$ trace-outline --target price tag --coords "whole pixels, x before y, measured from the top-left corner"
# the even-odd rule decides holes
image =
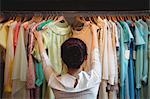
[[[130,50],[126,50],[125,53],[125,58],[129,60],[130,56]]]

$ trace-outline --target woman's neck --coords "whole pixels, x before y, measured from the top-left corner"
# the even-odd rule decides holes
[[[78,75],[81,71],[81,69],[68,69],[68,73],[73,76],[75,77],[79,76]]]

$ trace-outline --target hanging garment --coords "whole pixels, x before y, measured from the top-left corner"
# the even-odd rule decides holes
[[[101,31],[100,36],[100,44],[99,42],[100,46],[100,50],[102,65],[102,81],[100,85],[99,98],[100,99],[108,99],[108,91],[106,91],[107,87],[107,85],[109,77],[109,73],[108,70],[109,72],[108,57],[108,52],[107,54],[108,48],[108,28],[107,19],[102,20],[99,16],[98,21],[98,23],[100,27]]]
[[[30,89],[35,88],[35,65],[33,61],[32,53],[34,40],[34,36],[32,30],[31,32],[32,27],[36,24],[35,23],[31,23],[31,25],[30,23],[28,27],[29,41],[28,54],[28,58],[29,62],[28,60],[28,65],[27,80],[27,88]]]
[[[150,19],[147,19],[146,22],[148,26],[149,33],[148,38],[148,84],[147,89],[148,87],[147,95],[148,93],[147,98],[150,97]]]
[[[5,73],[4,77],[5,75],[4,80],[4,91],[7,92],[12,92],[12,77],[13,69],[14,55],[13,39],[14,30],[17,23],[15,20],[14,22],[10,24],[8,35],[7,45],[6,49],[6,53],[5,66]]]
[[[19,31],[20,29],[21,22],[18,22],[15,28],[14,37],[13,39],[14,43],[14,52],[15,54],[17,44]]]
[[[115,75],[114,84],[118,84],[118,68],[117,55],[117,50],[116,50],[119,46],[118,32],[116,24],[110,20],[110,24],[112,24],[112,43],[114,56],[115,66]]]
[[[4,76],[4,66],[2,58],[2,47],[0,45],[0,80],[1,78],[0,83],[0,98],[2,98],[3,90]],[[3,24],[0,23],[0,31],[1,29],[3,25]]]
[[[4,53],[3,49],[4,50],[0,45],[0,98],[2,99],[3,92],[4,86],[3,88],[4,84],[4,65],[5,67],[3,56],[1,55],[4,55],[3,51]]]
[[[148,79],[148,35],[149,33],[147,24],[142,20],[141,19],[138,21],[141,25],[141,26],[140,30],[142,34],[143,32],[143,36],[145,43],[143,50],[143,62],[144,60],[143,64],[142,79],[141,80],[142,84],[141,91],[141,99],[145,99],[146,96],[147,98],[148,92],[147,94],[148,90],[147,88],[149,87],[147,87],[148,83],[147,81]]]
[[[45,80],[43,69],[42,67],[42,63],[39,63],[35,62],[36,66],[36,78],[37,78],[35,83],[39,88],[43,82],[44,78]]]
[[[148,53],[147,55],[148,51],[148,35],[149,33],[147,24],[141,19],[138,21],[141,25],[141,29],[140,27],[141,34],[143,31],[143,36],[145,43],[143,53],[144,56],[143,57],[144,63],[142,64],[144,64],[142,76],[142,81],[146,84],[147,83],[148,71]]]
[[[102,56],[103,58],[102,54],[103,56],[103,40],[104,36],[103,38],[104,34],[104,27],[105,25],[103,21],[99,16],[97,20],[97,25],[100,29],[99,33],[100,31],[99,35],[98,39],[99,37],[98,41],[99,39],[99,44],[100,54],[100,58],[102,64],[102,58],[103,60]]]
[[[129,91],[130,99],[135,99],[135,78],[134,80],[135,76],[135,68],[134,70],[135,66],[134,64],[135,56],[135,40],[136,39],[131,39],[130,50],[130,55],[128,67],[128,74],[129,78],[128,76],[129,80],[129,83],[128,81],[129,85]],[[134,29],[135,31],[134,26],[132,26],[132,22],[128,20],[127,22],[134,37],[135,38]]]
[[[80,39],[86,44],[87,48],[87,55],[88,53],[87,60],[86,59],[85,63],[82,64],[84,71],[87,71],[91,69],[90,65],[91,67],[91,61],[90,63],[91,57],[91,53],[92,39],[92,32],[90,28],[90,25],[86,26],[84,26],[82,30],[78,31],[76,30],[72,30],[73,34],[72,37],[75,38],[79,38]]]
[[[108,64],[109,68],[108,66],[109,70],[108,68],[109,75],[108,82],[110,85],[114,85],[115,81],[116,72],[115,69],[116,71],[115,57],[113,49],[113,43],[112,36],[113,28],[112,24],[108,21],[107,20],[108,28],[108,35],[107,33],[108,37],[108,42],[107,40],[108,44],[107,43],[108,47],[108,51],[107,49],[108,55]]]
[[[120,85],[121,86],[120,93],[120,98],[123,99],[129,99],[129,93],[127,89],[126,90],[126,86],[128,86],[127,71],[128,73],[127,68],[128,70],[128,65],[129,53],[127,53],[128,51],[128,43],[130,43],[130,39],[133,38],[133,37],[129,28],[127,24],[128,23],[126,23],[122,21],[119,23],[117,21],[117,25],[120,30],[120,66],[121,64],[120,71],[120,76],[121,80]]]
[[[27,55],[25,47],[24,38],[24,30],[23,23],[20,27],[19,33],[18,36],[18,42],[16,47],[16,51],[14,59],[13,70],[13,78],[12,76],[13,84],[13,89],[12,96],[14,99],[17,98],[22,98],[26,99],[27,95],[26,85],[27,77],[27,70],[28,64],[27,59]]]
[[[9,28],[10,24],[14,21],[12,20],[9,21],[5,23],[4,24],[0,30],[0,45],[4,48],[6,49],[7,45],[7,40]]]
[[[109,49],[110,51],[108,52],[112,52],[114,54],[110,54],[114,57],[112,57],[109,55],[110,56],[109,59],[111,61],[115,61],[111,63],[115,63],[110,65],[113,66],[110,68],[114,68],[114,70],[114,72],[111,72],[115,74],[113,75],[115,76],[109,76],[112,78],[108,81],[111,81],[108,83],[112,85],[111,86],[113,90],[110,90],[109,93],[109,99],[117,99],[117,93],[118,89],[117,91],[118,87],[118,67],[117,58],[116,47],[120,46],[117,44],[119,44],[118,40],[117,31],[117,27],[115,23],[110,20],[109,21],[109,25],[110,29],[109,36],[111,37],[107,38],[111,41],[107,41],[113,44],[112,45],[112,49],[110,50],[110,47]],[[109,69],[112,71],[113,69]],[[111,59],[113,58],[113,60]]]
[[[125,92],[126,90],[125,94],[124,94],[126,99],[130,99],[129,90],[129,81],[128,68],[130,56],[130,45],[133,38],[134,40],[134,38],[128,25],[126,22],[121,22],[122,27],[123,27],[124,33],[123,37],[124,35],[124,39],[125,53],[125,57],[127,60],[125,67],[126,65],[125,69],[126,67],[125,71],[126,70],[124,73],[125,79],[124,77],[125,81]]]
[[[135,21],[135,35],[136,39],[135,37],[136,41],[136,61],[135,70],[135,74],[136,82],[135,80],[136,84],[136,99],[140,99],[140,95],[141,81],[142,77],[143,65],[143,47],[145,43],[143,36],[143,35],[139,29],[140,27],[141,29],[140,25],[141,26],[139,22],[137,21]]]

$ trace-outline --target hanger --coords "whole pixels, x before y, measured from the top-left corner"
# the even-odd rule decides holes
[[[20,16],[16,16],[15,21],[19,22],[20,21],[22,20],[22,17]]]
[[[55,21],[60,17],[58,13],[56,11],[56,14],[53,20]],[[62,14],[62,16],[63,16],[63,15]]]
[[[65,17],[64,16],[60,16],[54,23],[55,24],[61,21],[66,21]]]
[[[111,16],[111,20],[114,22],[116,22],[117,21],[116,16]]]
[[[115,17],[117,18],[117,21],[121,21],[120,17],[119,16]]]
[[[97,21],[96,23],[93,17],[90,17],[90,21],[96,25],[97,25]]]
[[[43,19],[39,16],[33,16],[31,20],[28,22],[31,23],[36,22],[37,23],[41,21]]]
[[[125,15],[125,20],[129,20],[127,15],[126,17]]]
[[[26,16],[25,15],[22,21],[24,23],[26,20],[27,22],[28,17]]]
[[[108,21],[111,20],[111,16],[107,16]]]
[[[127,16],[127,18],[128,20],[132,21],[132,20],[131,16]]]
[[[12,20],[12,16],[10,17],[9,17],[8,21]]]
[[[95,23],[97,24],[98,23],[97,18],[98,20],[98,16],[94,16],[92,17]]]
[[[139,20],[139,17],[137,16],[134,17],[136,18],[134,19]]]
[[[119,16],[120,20],[123,21],[124,21],[124,17],[123,16]]]
[[[131,16],[131,17],[134,23],[136,21],[136,17],[135,16]]]
[[[15,20],[16,16],[14,16],[13,15],[12,20]]]
[[[126,20],[127,22],[127,20],[126,16],[123,16],[125,22]]]

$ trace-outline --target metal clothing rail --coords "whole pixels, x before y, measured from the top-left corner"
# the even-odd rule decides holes
[[[77,15],[84,16],[88,16],[86,17],[91,16],[108,16],[112,15],[117,16],[127,16],[131,15],[138,16],[147,15],[145,16],[150,16],[150,10],[145,10],[141,11],[0,11],[0,15],[3,16],[3,15],[6,16],[17,16],[15,15],[24,16],[44,16],[51,15],[62,16],[60,15],[67,16],[79,16]]]

